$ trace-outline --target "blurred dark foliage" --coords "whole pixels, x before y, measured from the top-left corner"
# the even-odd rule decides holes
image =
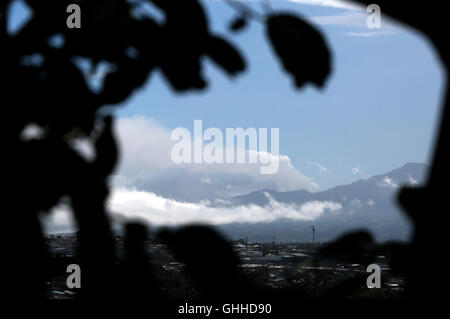
[[[312,26],[300,18],[290,14],[273,14],[267,18],[267,33],[270,40],[276,53],[282,62],[285,71],[294,77],[296,87],[302,87],[305,83],[310,82],[322,88],[326,79],[330,72],[330,54],[326,44],[321,34]]]
[[[31,19],[14,35],[7,33],[9,0],[0,3],[0,86],[3,110],[2,136],[5,143],[3,157],[7,174],[3,177],[8,189],[3,205],[14,209],[2,214],[2,245],[3,287],[11,297],[34,301],[44,298],[44,286],[52,271],[39,217],[65,198],[70,203],[79,232],[78,258],[83,272],[81,293],[76,296],[79,300],[146,302],[151,299],[156,308],[164,297],[143,245],[147,236],[146,227],[134,223],[126,226],[126,259],[119,263],[116,257],[111,225],[105,209],[105,201],[109,191],[107,181],[117,162],[118,150],[112,131],[113,119],[99,112],[102,107],[123,102],[134,92],[143,86],[154,70],[159,69],[175,92],[206,89],[207,82],[202,73],[203,58],[207,56],[226,74],[233,77],[246,69],[246,62],[239,50],[226,39],[211,32],[202,5],[195,0],[174,1],[154,0],[129,2],[124,0],[76,1],[82,7],[82,29],[66,28],[66,7],[73,1],[61,0],[24,0],[33,12]],[[320,250],[321,257],[368,263],[379,253],[387,256],[394,271],[407,276],[409,297],[438,297],[438,286],[443,285],[440,272],[432,272],[429,265],[439,266],[444,257],[445,223],[434,223],[445,204],[440,188],[448,179],[448,155],[444,152],[448,139],[448,107],[445,103],[443,116],[428,184],[421,188],[405,188],[400,191],[399,200],[414,223],[415,233],[412,243],[408,245],[392,243],[377,245],[368,233],[360,232],[346,235]],[[202,298],[246,297],[307,298],[302,288],[273,291],[247,279],[237,269],[240,261],[228,243],[208,227],[192,226],[175,231],[163,231],[159,236],[185,265]],[[331,54],[320,32],[301,18],[290,13],[268,13],[260,22],[265,23],[268,39],[285,71],[293,77],[296,88],[311,83],[322,87],[331,69]],[[387,1],[379,1],[382,10],[420,30],[430,38],[447,68],[447,48],[436,24],[428,24],[422,17],[427,14],[442,15],[431,11],[433,6],[407,7]],[[97,93],[88,86],[89,79],[76,62],[80,58],[87,59],[92,73],[100,63],[108,62],[110,69]],[[329,290],[322,297],[343,298],[352,294],[352,290],[363,283],[359,277]],[[95,158],[87,160],[71,147],[77,138],[88,138],[95,147]],[[166,18],[160,23],[149,16],[137,16],[132,12],[144,2],[161,10]],[[243,31],[252,18],[240,11],[228,27],[234,31]],[[36,139],[23,139],[23,129],[32,124],[38,127],[42,134]],[[63,45],[51,45],[51,39],[56,36],[62,37]],[[209,252],[208,259],[198,248],[201,240],[203,249]],[[38,57],[37,62],[28,63],[32,57]]]
[[[244,16],[239,16],[235,18],[230,22],[229,27],[230,31],[235,32],[243,30],[247,25],[247,20],[245,16],[243,15]]]

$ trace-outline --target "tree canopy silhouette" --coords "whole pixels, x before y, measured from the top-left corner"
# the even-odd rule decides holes
[[[22,288],[27,287],[30,300],[43,299],[44,285],[49,275],[49,260],[39,217],[64,198],[70,203],[79,232],[79,255],[83,276],[81,299],[91,300],[97,298],[99,289],[106,294],[101,298],[144,300],[136,296],[163,297],[149,265],[142,244],[146,236],[141,225],[132,224],[127,227],[126,265],[118,265],[109,218],[106,213],[105,200],[109,192],[107,180],[115,167],[119,152],[112,129],[113,118],[99,112],[102,107],[120,104],[143,86],[155,70],[160,70],[175,93],[206,89],[208,84],[202,73],[205,57],[209,57],[217,67],[230,77],[237,76],[246,69],[247,63],[243,53],[226,37],[211,32],[203,6],[196,0],[171,1],[157,0],[115,0],[77,1],[82,10],[82,29],[69,29],[66,24],[66,8],[73,0],[25,0],[33,15],[16,34],[8,32],[8,9],[13,1],[7,0],[0,3],[0,88],[6,128],[2,130],[7,147],[3,157],[14,176],[5,177],[10,190],[6,197],[7,206],[14,207],[14,211],[3,213],[2,243],[6,243],[4,252],[7,277],[5,284],[10,294],[19,295]],[[267,39],[284,71],[292,78],[297,89],[309,83],[322,88],[332,69],[331,54],[326,41],[320,32],[301,17],[292,13],[270,11],[257,15],[243,4],[228,0],[237,11],[229,26],[232,32],[245,32],[248,23],[264,23]],[[428,247],[427,228],[430,222],[423,213],[428,210],[427,203],[433,203],[432,209],[438,210],[443,201],[437,192],[439,183],[448,179],[447,157],[443,151],[448,142],[448,107],[446,103],[429,185],[420,190],[404,189],[399,198],[415,223],[416,233],[413,243],[406,247],[399,245],[375,247],[369,234],[359,233],[343,237],[320,253],[336,258],[366,260],[381,249],[392,251],[397,271],[409,275],[410,294],[417,297],[420,288],[431,285],[422,280],[424,262],[409,266],[394,256],[406,256],[412,262],[412,255]],[[210,229],[195,226],[175,232],[163,232],[160,237],[186,265],[205,296],[222,296],[236,292],[256,293],[256,289],[236,272],[238,261],[224,241]],[[433,41],[447,67],[445,39],[436,33],[436,26],[422,22],[422,9],[408,8],[385,1],[379,1],[383,10],[421,30]],[[185,245],[197,242],[200,235],[210,238],[209,246],[216,250],[217,259],[207,268],[193,246]],[[79,59],[85,59],[89,66],[88,75],[104,62],[109,66],[100,90],[91,90],[89,77],[79,66]],[[95,158],[90,161],[73,150],[72,142],[79,137],[89,138],[95,146]],[[162,12],[164,18],[161,22],[148,15],[135,13],[145,5],[150,5]],[[24,139],[22,133],[29,125],[36,125],[41,133],[36,139]],[[22,228],[20,236],[8,241],[8,230]],[[342,296],[343,287],[337,287],[327,295]],[[24,276],[31,263],[36,273],[33,277]],[[303,291],[288,291],[293,296],[304,296]],[[443,251],[438,247],[432,250],[435,258]],[[61,39],[61,45],[54,45],[54,37]],[[117,278],[118,284],[112,283],[110,278]]]

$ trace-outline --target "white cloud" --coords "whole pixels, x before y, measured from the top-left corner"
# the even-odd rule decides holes
[[[307,161],[307,164],[317,167],[318,170],[322,172],[327,172],[328,170],[328,168],[321,164],[322,163],[311,161]]]
[[[116,222],[136,220],[155,226],[175,226],[196,223],[215,225],[234,223],[267,223],[282,219],[311,221],[316,219],[328,212],[337,212],[343,207],[340,203],[329,201],[310,201],[300,205],[283,203],[278,202],[265,193],[269,200],[269,204],[263,207],[255,205],[227,207],[210,207],[208,201],[202,201],[195,203],[184,202],[162,197],[150,192],[141,191],[135,189],[117,188],[112,191],[107,204],[112,217]],[[58,206],[45,221],[47,233],[74,231],[70,213],[67,206]]]
[[[211,184],[211,179],[209,178],[202,177],[201,179],[201,183],[210,184]]]
[[[361,207],[362,205],[361,201],[358,199],[354,199],[350,201],[350,204],[356,207]]]
[[[218,197],[227,197],[244,194],[261,189],[271,189],[279,191],[286,191],[302,189],[310,191],[316,191],[320,188],[312,179],[305,176],[293,166],[288,156],[284,155],[278,155],[279,169],[277,173],[264,175],[260,173],[261,163],[226,164],[212,163],[175,164],[170,157],[172,147],[176,142],[170,139],[171,131],[153,119],[141,116],[118,119],[115,128],[121,150],[121,158],[119,167],[113,179],[113,185],[121,187],[135,188],[149,191],[168,198],[173,198],[178,200],[195,202],[204,199],[214,199]],[[260,157],[274,156],[267,153],[259,152]]]
[[[377,185],[381,187],[397,188],[398,186],[392,179],[386,176],[382,179],[382,181]]]
[[[359,166],[351,168],[351,170],[354,175],[360,174],[361,170]]]
[[[356,10],[362,8],[362,6],[348,1],[336,0],[290,0],[288,1],[306,5],[323,6],[331,7],[335,8],[350,9]]]
[[[374,206],[375,204],[375,202],[371,199],[369,198],[366,203],[367,206]]]
[[[391,35],[396,33],[392,31],[370,31],[368,32],[346,32],[343,34],[347,36],[358,37],[372,37],[386,35]]]
[[[39,126],[35,124],[28,124],[22,131],[20,135],[20,136],[23,141],[27,141],[35,139],[40,139],[44,137],[45,133],[45,131]]]
[[[415,185],[419,184],[419,182],[410,176],[409,175],[408,182],[410,185]]]
[[[165,198],[157,195],[153,193],[129,189],[122,188],[114,190],[109,202],[109,206],[111,211],[128,219],[137,219],[145,221],[150,224],[158,226],[167,225],[180,225],[194,223],[203,223],[215,225],[234,223],[249,223],[272,222],[279,219],[304,220],[314,220],[323,214],[328,211],[333,212],[342,208],[341,204],[327,201],[323,202],[317,201],[311,201],[300,205],[280,203],[276,201],[267,194],[269,198],[269,204],[263,207],[255,205],[230,207],[214,207],[208,206],[208,202],[188,203]]]
[[[313,23],[326,26],[343,26],[352,28],[350,31],[342,33],[347,36],[360,37],[368,37],[392,35],[408,28],[404,25],[382,14],[381,24],[381,28],[369,29],[367,25],[367,20],[369,15],[363,7],[359,8],[354,8],[346,11],[341,13],[329,15],[308,17],[307,19]]]
[[[72,211],[69,205],[61,202],[50,210],[48,213],[42,215],[41,217],[44,233],[71,233],[76,231]]]
[[[331,15],[325,16],[318,16],[310,17],[309,20],[316,24],[323,25],[337,25],[353,27],[362,28],[367,28],[366,20],[367,16],[365,12],[355,12],[351,11],[353,12],[349,12],[342,14]]]

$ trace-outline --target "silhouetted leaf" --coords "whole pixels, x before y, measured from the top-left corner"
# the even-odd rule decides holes
[[[164,11],[166,15],[166,25],[177,30],[181,34],[194,32],[201,36],[201,35],[206,33],[208,28],[208,22],[203,8],[197,0],[170,1],[164,0],[152,0],[150,1]]]
[[[118,67],[118,70],[107,74],[104,81],[101,97],[102,103],[107,104],[115,104],[123,102],[127,98],[128,98],[133,91],[143,85],[147,79],[153,67],[150,60],[142,59],[137,60],[127,59]]]
[[[231,21],[228,27],[230,31],[235,32],[242,31],[247,25],[247,19],[243,16],[238,16]]]
[[[178,42],[173,44],[169,50],[167,51],[163,60],[160,65],[164,75],[165,75],[173,89],[177,91],[184,91],[192,89],[202,89],[206,87],[206,83],[201,72],[202,68],[200,61],[200,52],[197,52],[196,48],[185,47]],[[177,53],[183,52],[182,57]]]
[[[231,296],[235,297],[245,292],[247,282],[239,275],[238,268],[240,261],[231,244],[227,241],[213,229],[205,226],[195,225],[190,225],[175,231],[164,230],[159,233],[159,236],[175,256],[176,259],[184,263],[187,271],[205,297]],[[197,248],[202,246],[202,250]]]
[[[157,47],[158,53],[158,63],[173,89],[177,91],[185,91],[191,89],[202,89],[206,87],[206,82],[202,75],[202,68],[200,58],[204,52],[207,40],[209,35],[207,19],[203,9],[196,0],[190,0],[179,2],[153,0],[152,2],[163,10],[166,16],[165,23],[161,28],[160,42]]]
[[[245,62],[238,51],[225,41],[225,40],[218,37],[209,37],[207,44],[207,50],[206,52],[209,57],[231,75],[234,75],[238,72],[242,72],[245,68]]]
[[[319,255],[322,257],[336,259],[348,262],[357,263],[366,263],[370,258],[369,254],[374,245],[374,243],[371,235],[364,231],[357,231],[345,234],[340,237],[335,241],[326,245],[319,250]]]
[[[95,140],[96,158],[94,162],[95,173],[101,176],[106,176],[110,175],[113,171],[117,161],[118,155],[118,150],[116,141],[112,131],[113,121],[112,116],[106,116],[103,121],[103,127],[96,141]]]
[[[387,242],[375,248],[372,252],[373,255],[377,255],[385,256],[390,266],[393,273],[400,274],[404,274],[407,270],[410,263],[411,263],[410,254],[411,253],[409,245],[403,242]]]
[[[296,87],[301,87],[308,82],[310,82],[322,88],[326,79],[330,72],[330,54],[326,43],[321,34],[312,26],[303,20],[295,16],[288,14],[275,14],[268,17],[266,27],[266,31],[274,50],[282,62],[284,69],[294,77]]]

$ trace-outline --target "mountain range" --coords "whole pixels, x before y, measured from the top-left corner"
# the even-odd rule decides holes
[[[231,206],[248,205],[267,206],[272,199],[279,203],[300,205],[313,201],[340,203],[341,209],[337,212],[323,214],[313,221],[283,219],[266,223],[236,223],[219,226],[219,229],[227,235],[233,238],[243,238],[248,237],[249,241],[270,241],[274,240],[287,242],[292,241],[312,241],[311,225],[315,226],[315,236],[316,242],[328,241],[349,230],[362,229],[368,230],[377,241],[396,240],[408,240],[411,233],[411,226],[408,219],[396,202],[396,194],[399,188],[404,185],[419,185],[424,182],[428,168],[425,164],[415,163],[408,163],[399,168],[385,174],[378,175],[346,185],[338,186],[327,190],[316,192],[311,192],[304,190],[281,192],[266,189],[235,197],[231,201]]]

